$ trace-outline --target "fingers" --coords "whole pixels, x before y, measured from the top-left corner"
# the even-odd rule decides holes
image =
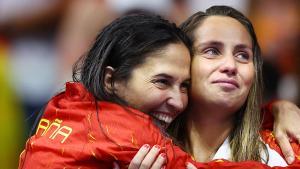
[[[280,101],[276,101],[272,107],[273,107],[274,112],[274,119],[275,117],[274,126],[275,136],[278,143],[285,157],[286,161],[290,164],[294,161],[295,157],[294,153],[290,144],[290,142],[297,140],[300,145],[300,110],[297,105],[291,102],[282,100]]]
[[[150,145],[146,144],[142,146],[132,160],[128,168],[129,169],[135,169],[139,168],[139,167],[144,159],[145,157],[148,153],[150,149]]]
[[[186,165],[186,169],[197,169],[194,165],[188,162]]]
[[[160,150],[160,146],[156,145],[154,146],[153,146],[151,150],[149,152],[145,157],[140,166],[140,169],[149,169],[155,161],[157,156],[158,155]]]
[[[113,169],[120,169],[120,167],[117,162],[113,162]]]
[[[298,142],[299,145],[300,143],[300,131],[298,128],[289,132],[290,134],[291,140],[294,141]]]
[[[166,162],[166,154],[165,153],[161,153],[157,158],[155,162],[153,164],[151,168],[152,169],[161,169],[165,167],[164,165]]]
[[[282,132],[277,132],[276,136],[275,136],[278,143],[281,148],[283,154],[288,164],[291,164],[294,160],[294,154],[293,150],[289,141],[289,137],[285,134],[280,133]]]
[[[145,145],[143,145],[134,157],[129,165],[128,169],[161,169],[166,162],[166,154],[164,153],[162,153],[158,156],[159,153],[161,148],[157,145],[153,146],[150,150],[150,146],[147,144]]]

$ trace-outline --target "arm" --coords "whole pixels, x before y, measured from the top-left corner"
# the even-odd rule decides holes
[[[291,164],[294,161],[295,157],[292,147],[295,149],[295,146],[299,145],[294,143],[290,144],[289,137],[294,138],[299,138],[296,133],[300,130],[300,123],[299,125],[300,117],[300,111],[298,107],[292,103],[287,101],[273,101],[267,105],[262,109],[264,114],[264,127],[271,129],[274,124],[274,130],[278,144],[279,144],[286,159],[288,160],[289,157],[293,158],[287,163]],[[129,165],[129,169],[134,168],[144,168],[146,169],[151,167],[152,164],[152,169],[160,169],[163,165],[163,160],[161,156],[158,157],[159,151],[153,151],[154,148],[147,150],[142,147],[135,156]],[[254,162],[254,164],[250,163],[246,165],[256,165],[263,168],[271,168],[265,165],[260,166],[261,163]],[[291,167],[295,165],[299,165],[297,158],[300,158],[299,153],[295,151],[296,155],[296,163],[290,166]],[[237,163],[232,163],[233,166],[240,165]],[[188,168],[193,168],[190,164]],[[197,168],[202,168],[203,166],[199,167],[197,164]],[[283,136],[282,133],[286,133]],[[244,167],[245,164],[241,165]],[[294,127],[298,125],[299,127]],[[296,140],[300,141],[299,139]],[[211,163],[214,164],[214,162]]]
[[[294,104],[288,101],[281,100],[277,100],[270,103],[263,107],[264,119],[264,124],[263,126],[268,129],[271,129],[273,125],[273,132],[277,141],[280,146],[285,158],[290,165],[294,160],[295,156],[291,146],[290,141],[294,139],[300,143],[300,109]]]

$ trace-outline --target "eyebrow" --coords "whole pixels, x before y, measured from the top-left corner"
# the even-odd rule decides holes
[[[212,45],[215,46],[223,46],[223,43],[218,41],[207,41],[209,42],[200,43],[200,44],[196,46],[198,48],[202,46]]]
[[[196,46],[196,50],[197,49],[201,48],[201,46],[206,46],[210,45],[218,47],[222,47],[224,44],[222,42],[218,41],[207,41],[209,42],[200,43],[200,44]],[[249,45],[243,44],[239,44],[237,45],[233,48],[238,49],[248,49],[252,50],[252,47],[247,46]]]
[[[154,77],[163,77],[169,79],[173,79],[173,76],[171,76],[165,73],[161,73],[153,76]],[[189,81],[192,79],[188,78],[184,81]]]
[[[157,74],[152,77],[164,77],[170,79],[174,78],[173,77],[169,75],[164,73],[159,73],[161,74]]]
[[[253,50],[252,47],[250,47],[244,44],[240,44],[236,46],[235,45],[235,49],[250,49],[252,51]]]

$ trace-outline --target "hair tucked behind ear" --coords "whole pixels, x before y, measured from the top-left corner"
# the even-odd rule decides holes
[[[191,42],[188,37],[174,24],[164,19],[159,16],[147,13],[148,14],[141,14],[131,14],[118,18],[108,25],[100,32],[91,48],[86,55],[81,57],[76,63],[73,68],[73,81],[82,83],[85,87],[95,98],[95,107],[97,114],[97,119],[99,123],[99,126],[107,138],[119,145],[110,136],[105,134],[104,130],[101,124],[101,120],[99,114],[99,105],[97,104],[99,100],[105,101],[109,101],[123,105],[127,104],[125,100],[120,99],[114,92],[107,91],[105,87],[105,72],[107,67],[114,69],[110,80],[112,88],[117,80],[126,82],[131,76],[132,71],[139,65],[143,63],[147,57],[157,56],[150,54],[159,52],[164,49],[167,45],[175,43],[180,43],[186,46],[191,54],[192,50]],[[124,109],[131,113],[131,111],[124,106]]]
[[[103,29],[103,31],[98,35],[94,44],[85,56],[78,60],[73,69],[73,77],[74,81],[80,82],[94,95],[97,100],[102,100],[111,101],[124,104],[126,102],[121,100],[118,96],[113,93],[108,93],[104,87],[104,78],[105,68],[108,66],[112,67],[114,71],[112,78],[112,86],[114,81],[121,80],[125,81],[129,79],[132,71],[136,66],[144,62],[145,58],[151,56],[148,54],[158,52],[168,45],[174,43],[182,43],[188,48],[190,52],[192,51],[190,42],[186,35],[174,24],[156,15],[154,15],[147,13],[149,14],[133,14],[124,16],[117,19]]]

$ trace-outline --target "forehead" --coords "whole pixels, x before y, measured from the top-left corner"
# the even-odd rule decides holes
[[[145,72],[150,74],[165,73],[183,76],[189,76],[189,71],[191,59],[190,54],[186,46],[180,43],[175,43],[177,44],[170,44],[165,47],[160,51],[155,53],[150,54],[147,58],[146,56],[145,62],[138,67],[141,68],[145,70]]]
[[[250,35],[244,25],[243,26],[240,22],[233,18],[225,16],[209,16],[199,25],[194,34],[195,38],[195,41],[197,44],[202,43],[209,41],[213,41],[228,42],[236,44],[243,44],[247,46],[252,47],[252,41]]]

